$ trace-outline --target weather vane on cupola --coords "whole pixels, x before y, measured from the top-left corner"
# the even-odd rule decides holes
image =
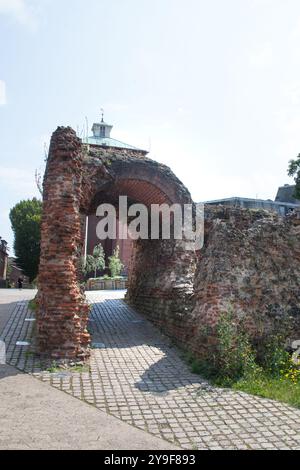
[[[108,124],[104,122],[104,110],[105,109],[101,108],[101,122],[95,123],[94,123],[92,128],[93,136],[94,138],[99,139],[105,139],[110,138],[110,133],[113,126]],[[107,142],[101,141],[102,146],[103,145],[107,145]]]

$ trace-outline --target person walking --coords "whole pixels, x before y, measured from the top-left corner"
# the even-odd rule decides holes
[[[18,286],[19,290],[21,290],[23,286],[23,280],[20,276],[18,279]]]

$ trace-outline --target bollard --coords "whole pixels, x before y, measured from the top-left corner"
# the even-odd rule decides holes
[[[5,365],[6,363],[6,350],[5,343],[4,341],[0,341],[0,365]]]

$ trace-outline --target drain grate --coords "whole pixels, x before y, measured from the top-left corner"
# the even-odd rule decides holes
[[[96,349],[105,348],[106,348],[106,345],[103,343],[94,342],[96,343],[92,343],[92,348]]]
[[[72,373],[68,372],[56,372],[51,374],[53,378],[56,378],[63,379],[72,377]]]

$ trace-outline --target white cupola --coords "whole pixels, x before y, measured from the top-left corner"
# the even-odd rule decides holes
[[[113,126],[108,124],[104,122],[103,115],[103,111],[102,113],[101,122],[99,123],[94,123],[92,127],[93,136],[96,138],[110,138],[110,133]]]

